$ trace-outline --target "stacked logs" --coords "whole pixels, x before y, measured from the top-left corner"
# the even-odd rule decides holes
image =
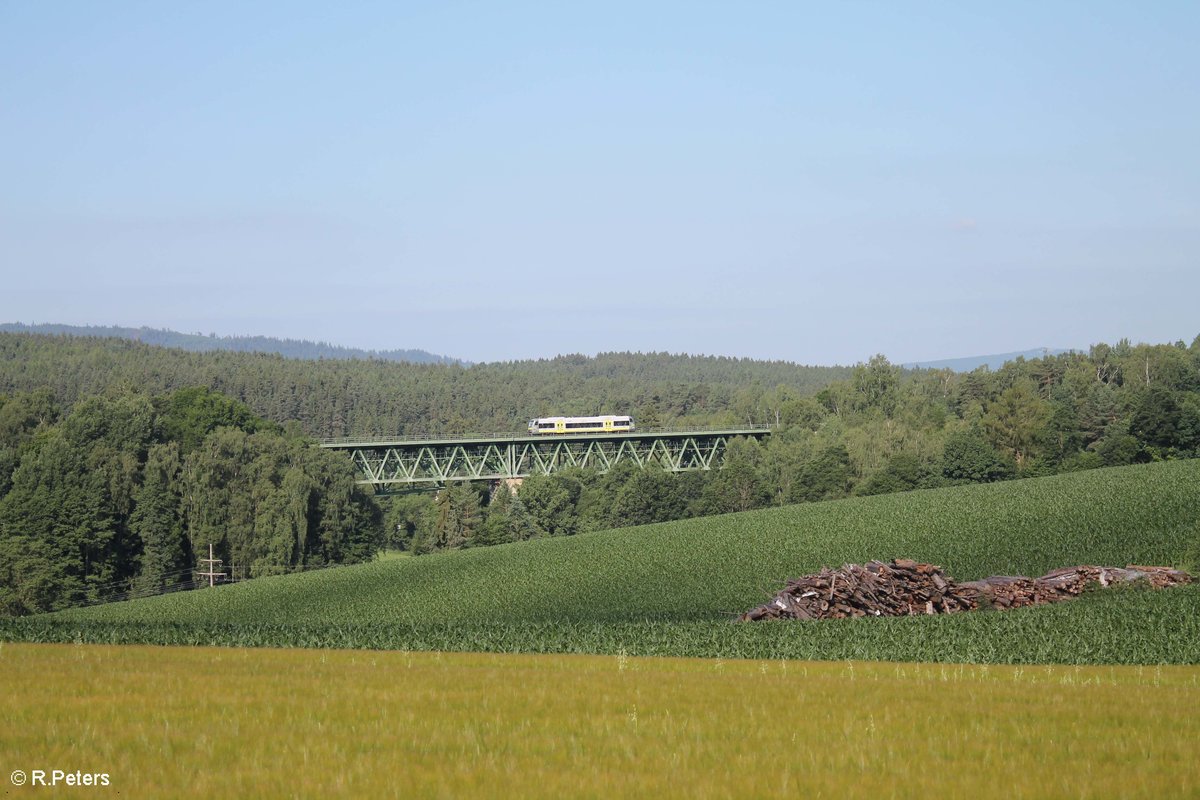
[[[1164,567],[1129,566],[1125,569],[1089,566],[1073,567],[1055,570],[1039,578],[995,576],[978,581],[959,583],[950,578],[937,566],[908,559],[896,559],[889,563],[873,561],[865,565],[847,564],[836,570],[825,568],[818,573],[792,580],[769,602],[741,615],[738,621],[754,621],[772,619],[795,619],[808,620],[872,616],[906,616],[952,613],[986,607],[1006,609],[1061,601],[1077,596],[1091,585],[1106,586],[1143,580],[1156,589],[1191,581],[1189,573]]]

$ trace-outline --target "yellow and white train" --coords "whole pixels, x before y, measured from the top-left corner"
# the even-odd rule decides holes
[[[528,429],[531,434],[550,434],[616,433],[633,431],[635,427],[633,417],[625,415],[602,415],[596,416],[535,418],[530,420]]]

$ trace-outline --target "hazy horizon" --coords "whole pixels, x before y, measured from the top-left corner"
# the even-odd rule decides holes
[[[233,339],[265,338],[280,341],[296,341],[356,351],[383,353],[418,350],[440,358],[447,358],[464,365],[471,365],[528,360],[549,359],[580,355],[592,358],[607,354],[629,352],[640,354],[666,353],[673,356],[712,357],[725,357],[739,359],[754,359],[748,356],[682,351],[656,351],[650,350],[628,351],[601,350],[590,352],[565,352],[535,356],[525,359],[505,359],[498,361],[482,361],[452,353],[444,353],[416,348],[357,346],[347,345],[334,341],[274,336],[258,334],[223,333],[215,331],[189,331],[140,325],[71,325],[66,323],[11,321],[0,320],[0,331],[12,326],[21,326],[35,333],[38,327],[67,327],[94,328],[100,331],[114,329],[131,330],[149,330],[202,338]],[[905,361],[897,360],[886,353],[882,353],[891,363],[902,366],[941,364],[976,359],[993,359],[997,357],[1035,356],[1041,351],[1047,351],[1051,354],[1074,351],[1086,353],[1091,346],[1101,342],[1096,341],[1084,346],[1062,347],[1048,345],[1006,350],[1002,352],[961,354]],[[849,366],[865,362],[878,353],[871,353],[854,360],[845,362],[795,362],[790,359],[771,359],[811,366]],[[1131,344],[1168,344],[1171,342],[1148,342],[1131,338]],[[1104,343],[1115,346],[1119,339]],[[1189,342],[1189,338],[1171,340]]]

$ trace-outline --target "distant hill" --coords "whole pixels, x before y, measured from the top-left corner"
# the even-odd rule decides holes
[[[1037,348],[1030,350],[1000,354],[973,356],[959,358],[909,363],[901,365],[908,369],[948,369],[958,372],[969,372],[981,366],[986,365],[993,370],[997,370],[1005,363],[1021,357],[1027,360],[1042,358],[1047,355],[1054,356],[1071,352],[1073,350],[1060,348]]]
[[[377,351],[343,347],[327,343],[259,336],[207,336],[146,327],[132,328],[113,326],[78,326],[62,324],[46,324],[0,323],[0,332],[45,334],[128,339],[152,345],[180,349],[193,352],[225,351],[274,353],[289,358],[308,360],[329,359],[359,359],[409,363],[460,364],[461,360],[420,350],[399,350]]]

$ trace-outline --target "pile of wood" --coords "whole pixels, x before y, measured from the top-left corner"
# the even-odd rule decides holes
[[[873,616],[905,616],[952,613],[986,607],[1006,609],[1056,602],[1077,596],[1091,585],[1106,586],[1143,580],[1156,589],[1192,581],[1189,573],[1165,567],[1130,566],[1126,568],[1079,566],[1055,570],[1039,578],[994,576],[978,581],[960,583],[945,575],[940,567],[907,559],[896,559],[889,563],[873,561],[865,565],[849,564],[792,580],[771,601],[740,616],[738,621],[755,621],[767,619],[822,619]]]
[[[1156,589],[1190,582],[1191,577],[1188,573],[1164,567],[1131,566],[1124,568],[1085,566],[1071,567],[1054,570],[1039,578],[996,576],[959,585],[979,592],[979,604],[1005,609],[1056,602],[1076,597],[1092,585],[1103,587],[1143,580]]]

